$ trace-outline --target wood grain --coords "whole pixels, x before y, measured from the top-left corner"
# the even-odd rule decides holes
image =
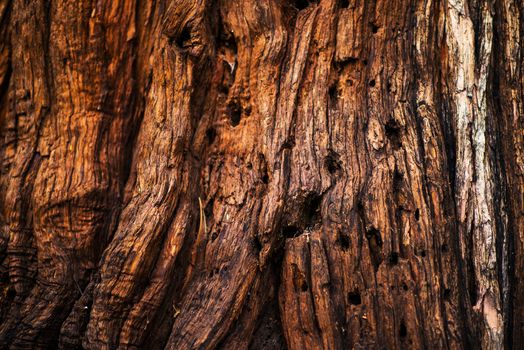
[[[0,0],[0,337],[0,349],[449,349],[518,349],[524,341],[524,126],[523,3],[513,0],[372,0],[218,0],[78,1]]]

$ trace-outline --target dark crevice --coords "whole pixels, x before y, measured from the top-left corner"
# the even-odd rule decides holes
[[[415,252],[416,255],[422,257],[426,257],[426,250],[425,250],[421,248],[419,250],[418,248]]]
[[[376,83],[375,79],[371,79],[368,83],[369,86],[371,87],[375,87]]]
[[[214,197],[210,199],[209,199],[204,209],[204,213],[207,221],[209,225],[209,221],[213,218],[213,211],[214,201]]]
[[[395,119],[391,118],[390,118],[385,125],[385,133],[391,145],[394,149],[397,149],[401,147],[401,129],[398,123]]]
[[[378,32],[380,28],[379,26],[374,23],[370,23],[371,29],[373,34],[379,33]]]
[[[249,349],[254,350],[264,349],[265,350],[286,350],[286,342],[282,330],[282,326],[280,316],[278,300],[278,287],[275,287],[275,292],[270,301],[266,303],[262,309],[262,313],[256,323],[256,329],[254,330]],[[275,272],[275,274],[279,274],[279,272]]]
[[[236,54],[238,49],[237,48],[236,39],[235,41],[234,35],[230,32],[223,29],[226,29],[221,26],[222,29],[217,37],[217,41],[216,45],[218,48],[222,48],[226,50],[230,50],[233,54]]]
[[[307,283],[304,279],[301,284],[300,289],[303,293],[304,292],[308,291],[309,288]]]
[[[177,47],[183,49],[187,48],[191,46],[191,29],[187,26],[185,26],[182,30],[175,38],[170,38],[173,40]]]
[[[266,170],[263,174],[261,178],[261,180],[264,184],[268,184],[269,182],[269,176],[267,172],[267,168]]]
[[[330,150],[324,161],[325,167],[330,174],[334,174],[339,172],[342,168],[341,164],[340,157],[337,153],[331,150]]]
[[[332,84],[329,88],[328,93],[331,101],[333,101],[333,102],[337,100],[339,93],[338,88],[336,83],[334,84]]]
[[[6,98],[9,87],[9,85],[11,78],[12,72],[12,68],[10,62],[8,62],[7,67],[7,69],[3,80],[0,85],[0,103],[3,103],[4,98]]]
[[[333,68],[338,72],[339,72],[345,67],[343,66],[353,65],[357,64],[359,62],[359,58],[357,57],[346,57],[341,59],[333,61]]]
[[[474,272],[475,270],[473,252],[470,248],[467,260],[468,277],[467,280],[468,292],[471,305],[476,305],[478,298],[478,294],[477,283]],[[473,227],[471,227],[468,237],[468,241],[469,247],[473,247]]]
[[[320,208],[322,197],[316,193],[312,193],[307,196],[304,202],[304,207],[303,211],[304,215],[304,224],[306,228],[311,228],[320,221]]]
[[[389,264],[395,266],[393,265],[397,265],[399,261],[399,253],[397,252],[391,252],[390,256],[389,257]]]
[[[228,110],[231,124],[234,127],[238,126],[240,122],[241,118],[242,112],[241,106],[239,105],[238,101],[231,101],[228,106]]]
[[[292,238],[298,237],[301,233],[302,232],[298,227],[293,225],[288,225],[290,226],[284,226],[282,229],[282,233],[283,237],[287,239]]]
[[[443,298],[445,301],[449,301],[450,299],[451,294],[451,290],[449,288],[445,288],[447,289],[444,289],[443,294]]]
[[[453,115],[446,99],[440,98],[443,102],[440,115],[442,116],[440,120],[442,126],[445,145],[444,149],[446,150],[447,162],[447,171],[451,185],[451,192],[453,193],[456,188],[456,146],[455,133],[453,123]]]
[[[278,299],[279,290],[281,289],[281,282],[284,254],[283,246],[277,246],[272,252],[268,267],[269,271],[268,278],[264,280],[263,290],[269,291],[267,299],[262,308],[261,313],[256,323],[256,327],[251,338],[248,349],[252,350],[264,349],[273,350],[286,350],[286,343],[284,338]],[[292,265],[293,272],[297,268],[296,265]],[[253,312],[249,308],[245,312]]]
[[[407,328],[405,324],[404,320],[402,320],[399,329],[399,337],[402,338],[406,338],[407,336]]]
[[[383,244],[379,230],[373,227],[366,231],[366,236],[368,243],[368,245],[373,266],[374,266],[375,272],[377,271],[383,259],[382,254],[382,244]]]
[[[282,236],[287,239],[297,237],[306,232],[310,232],[313,228],[318,226],[321,220],[321,213],[320,206],[322,197],[313,192],[308,195],[299,203],[298,208],[290,209],[287,214],[287,218],[283,220],[285,224],[282,229]]]
[[[205,135],[206,135],[206,139],[208,144],[212,144],[215,140],[217,135],[216,129],[212,127],[211,127],[207,129]]]
[[[391,91],[392,85],[390,81],[387,81],[386,86],[386,91],[387,93],[391,93]]]
[[[292,149],[295,145],[295,140],[293,136],[289,136],[282,145],[281,148],[284,149]]]
[[[348,0],[341,0],[340,3],[340,7],[343,8],[349,8],[350,4],[350,1]]]
[[[348,294],[348,300],[351,305],[360,305],[362,301],[361,300],[361,296],[358,290],[354,290],[356,291],[350,292]]]
[[[344,250],[348,250],[350,246],[350,239],[348,235],[341,233],[338,234],[337,242],[340,247]]]
[[[263,247],[262,241],[261,243],[260,239],[258,235],[255,235],[253,239],[253,248],[254,248],[256,253],[259,254]]]
[[[267,185],[269,182],[270,181],[269,172],[266,159],[263,153],[259,153],[259,155],[260,167],[259,165],[261,180],[263,184]]]
[[[512,143],[505,142],[505,137],[510,137],[507,132],[511,124],[507,122],[507,115],[504,111],[504,102],[501,98],[501,89],[505,88],[507,81],[504,80],[506,63],[503,58],[503,43],[504,33],[501,33],[503,18],[497,10],[494,14],[493,39],[494,64],[490,73],[493,78],[491,84],[491,96],[493,105],[492,110],[494,118],[489,118],[488,122],[493,145],[492,151],[493,163],[494,194],[493,203],[495,210],[507,215],[496,215],[495,223],[496,231],[497,270],[503,308],[505,348],[509,349],[518,348],[518,339],[522,336],[518,335],[514,339],[515,325],[515,316],[520,317],[518,310],[522,299],[518,297],[516,287],[518,283],[515,276],[515,213],[510,209],[514,207],[514,200],[511,191],[514,187],[507,183],[512,174],[511,168],[514,163],[511,153],[511,147],[506,147]],[[524,27],[521,26],[521,34]],[[503,217],[506,216],[506,223]]]
[[[310,1],[306,0],[296,0],[295,3],[295,8],[300,11],[306,8],[310,5]]]
[[[420,210],[417,208],[414,213],[414,218],[415,216],[416,221],[419,221],[420,217]]]

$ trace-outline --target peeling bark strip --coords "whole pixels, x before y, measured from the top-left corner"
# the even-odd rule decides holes
[[[524,63],[524,3],[512,0],[381,0],[253,1],[13,0],[0,3],[0,349],[392,349],[447,348],[518,349],[524,342]]]

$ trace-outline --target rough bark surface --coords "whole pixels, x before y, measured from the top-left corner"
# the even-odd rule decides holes
[[[524,341],[524,4],[518,0],[171,0],[0,0],[0,330],[0,348],[11,349],[485,349],[520,349]]]

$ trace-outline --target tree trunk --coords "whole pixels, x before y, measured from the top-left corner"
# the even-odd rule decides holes
[[[1,0],[0,5],[0,291],[0,348],[12,349],[462,349],[520,349],[524,341],[524,4],[518,0],[235,0]]]

